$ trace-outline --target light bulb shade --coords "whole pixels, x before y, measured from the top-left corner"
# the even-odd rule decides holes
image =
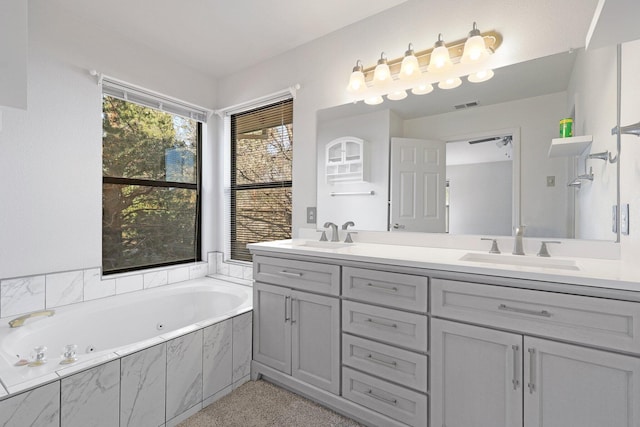
[[[384,101],[383,100],[382,96],[378,95],[374,95],[364,99],[365,104],[370,105],[377,105],[382,103]]]
[[[376,87],[384,87],[391,83],[391,75],[389,67],[386,62],[377,65],[374,71],[373,84]]]
[[[347,91],[354,94],[359,94],[363,93],[366,89],[366,85],[364,73],[359,70],[355,70],[357,71],[353,71],[350,77],[348,86],[347,87]]]
[[[494,72],[490,69],[485,69],[487,70],[481,70],[472,74],[471,73],[468,77],[468,81],[474,83],[478,83],[486,81],[490,79],[494,76]]]
[[[468,64],[479,63],[487,59],[489,55],[485,45],[485,42],[482,36],[478,35],[474,35],[469,37],[465,42],[463,54],[460,60],[461,64]]]
[[[380,58],[374,71],[373,82],[373,86],[379,88],[383,88],[387,86],[391,83],[392,79],[389,67],[387,61],[383,51]]]
[[[462,84],[462,80],[461,79],[457,77],[452,77],[454,78],[449,78],[438,83],[438,87],[441,89],[446,89],[444,90],[456,88]]]
[[[394,90],[387,94],[387,99],[394,101],[396,101],[404,99],[408,96],[405,90],[400,89],[398,90]]]
[[[431,84],[423,82],[424,83],[420,83],[413,88],[412,88],[411,92],[415,95],[422,95],[430,93],[433,91],[433,87]]]
[[[400,80],[408,81],[412,81],[416,80],[420,78],[422,73],[421,72],[418,60],[413,51],[411,44],[410,44],[408,49],[405,53],[401,66],[399,77]]]
[[[453,64],[450,58],[448,49],[445,45],[442,39],[440,34],[437,42],[436,42],[433,50],[431,53],[430,61],[428,66],[427,71],[433,73],[440,73],[449,71],[453,68]]]

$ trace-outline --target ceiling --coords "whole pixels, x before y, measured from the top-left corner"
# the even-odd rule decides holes
[[[161,45],[163,53],[169,52],[173,59],[213,77],[219,78],[249,67],[344,27],[403,3],[408,0],[327,0],[317,1],[295,0],[111,0],[107,2],[95,0],[48,0],[51,5],[103,32],[114,33],[155,50]]]

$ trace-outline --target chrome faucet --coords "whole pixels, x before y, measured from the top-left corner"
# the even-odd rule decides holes
[[[347,230],[349,226],[355,226],[355,223],[352,221],[346,221],[342,226],[342,230]],[[347,232],[344,242],[347,243],[353,243],[352,237],[351,236],[351,232]]]
[[[51,317],[55,314],[55,310],[42,310],[23,315],[12,320],[8,322],[11,329],[12,328],[16,328],[22,326],[26,320],[32,318],[32,317],[45,316]]]
[[[520,226],[514,227],[514,244],[513,255],[525,255],[523,248],[523,238],[525,226],[521,225]]]
[[[331,237],[330,241],[334,242],[338,242],[339,241],[339,237],[338,226],[335,224],[331,222],[326,222],[324,225],[325,228],[331,227],[332,231]]]

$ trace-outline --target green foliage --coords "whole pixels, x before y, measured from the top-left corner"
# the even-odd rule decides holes
[[[147,266],[155,264],[196,258],[197,166],[197,122],[104,95],[103,100],[103,176],[111,179],[103,185],[103,271],[109,271]],[[154,181],[192,182],[192,189],[157,187]],[[177,164],[168,164],[166,160],[171,152],[177,156]],[[128,179],[142,179],[150,182],[132,184]],[[167,171],[172,171],[169,178]]]

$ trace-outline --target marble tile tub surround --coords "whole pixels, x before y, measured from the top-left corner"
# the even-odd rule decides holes
[[[251,342],[252,312],[248,312],[159,344],[102,364],[28,391],[0,400],[0,425],[77,426],[94,426],[98,427],[156,425],[174,426],[249,380],[249,362],[251,358]]]
[[[107,276],[102,276],[100,268],[94,268],[13,278],[0,278],[0,318],[12,317],[35,311],[88,301],[125,293],[144,290],[210,275],[230,279],[235,283],[251,286],[252,266],[247,263],[225,263],[223,254],[219,252],[211,252],[207,254],[207,261],[159,269],[152,269],[139,272]]]

